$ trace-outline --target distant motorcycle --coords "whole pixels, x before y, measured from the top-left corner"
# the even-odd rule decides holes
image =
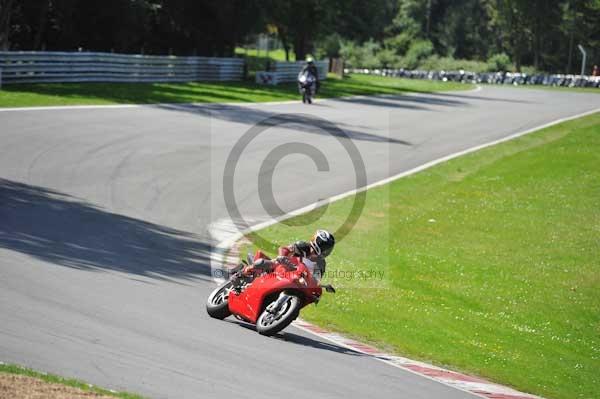
[[[316,91],[316,78],[310,72],[305,71],[299,73],[298,78],[298,83],[300,92],[302,95],[302,99],[303,103],[311,104]]]
[[[308,268],[302,263],[302,259],[297,257],[285,258],[285,264],[274,260],[274,270],[254,278],[240,274],[244,264],[239,265],[229,280],[223,283],[209,295],[206,306],[207,312],[212,318],[223,319],[231,315],[239,319],[256,325],[258,333],[269,336],[277,333],[289,325],[293,320],[297,318],[301,309],[309,304],[318,302],[322,294],[322,287],[328,292],[335,293],[335,289],[330,285],[321,286],[313,277]],[[249,255],[246,264],[250,264],[259,259],[271,260],[259,250],[254,256]]]

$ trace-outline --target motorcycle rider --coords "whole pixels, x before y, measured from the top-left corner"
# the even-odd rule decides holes
[[[310,241],[297,241],[287,246],[280,247],[278,251],[278,256],[273,261],[266,259],[259,259],[251,265],[245,267],[242,273],[246,276],[251,276],[256,270],[269,272],[273,269],[275,262],[286,265],[288,257],[298,257],[302,258],[302,262],[309,270],[315,279],[319,281],[325,272],[326,264],[325,258],[332,252],[335,245],[335,239],[333,235],[327,231],[319,229],[315,233]]]
[[[302,69],[301,72],[302,74],[307,73],[312,75],[315,79],[316,85],[316,89],[315,93],[319,92],[320,86],[320,81],[318,71],[318,69],[315,64],[314,61],[313,57],[307,55],[306,59],[306,63]]]

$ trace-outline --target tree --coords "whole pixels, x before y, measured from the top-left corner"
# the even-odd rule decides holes
[[[268,0],[266,4],[267,21],[277,27],[277,31],[286,51],[286,56],[289,60],[289,53],[290,43],[293,47],[296,60],[301,60],[305,59],[307,54],[314,51],[313,40],[319,33],[322,26],[322,19],[317,18],[320,14],[322,0],[291,0],[287,1],[273,0]]]
[[[427,40],[433,45],[432,56],[448,65],[454,65],[452,58],[485,61],[495,54],[506,53],[519,69],[524,65],[531,65],[540,70],[572,72],[580,56],[576,48],[577,43],[586,46],[591,64],[600,63],[600,0],[300,0],[0,0],[0,49],[29,50],[74,50],[82,46],[83,50],[186,55],[209,55],[228,56],[251,35],[268,31],[279,36],[287,55],[293,50],[299,60],[318,49],[320,55],[336,55],[339,51],[339,43],[352,42],[356,48],[377,49],[366,63],[388,65],[403,57],[423,40]],[[457,64],[476,66],[462,60]],[[422,64],[425,59],[414,61]]]
[[[267,21],[275,27],[279,38],[282,43],[283,49],[284,47],[286,61],[289,61],[290,57],[289,56],[292,44],[291,30],[293,15],[293,11],[291,8],[289,3],[275,0],[266,2],[266,15]]]
[[[8,50],[10,45],[9,39],[11,24],[11,19],[14,9],[15,4],[15,0],[0,0],[0,50]]]
[[[565,69],[568,73],[572,73],[576,49],[575,46],[580,43],[587,47],[591,51],[590,58],[594,63],[594,55],[596,59],[595,62],[598,62],[599,55],[597,50],[600,45],[600,18],[597,17],[600,15],[600,1],[576,0],[569,0],[564,2],[561,8],[562,14],[562,21],[560,28],[562,35],[568,38],[567,45],[562,47],[560,51],[568,53],[565,62]]]

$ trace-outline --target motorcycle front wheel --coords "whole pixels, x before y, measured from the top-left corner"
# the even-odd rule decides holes
[[[256,327],[259,334],[269,336],[273,335],[287,327],[292,321],[298,317],[302,302],[298,296],[294,295],[290,295],[289,298],[276,313],[272,313],[265,309],[258,318]],[[275,302],[277,298],[272,301]]]
[[[207,313],[212,317],[218,319],[223,319],[231,315],[228,306],[228,294],[230,289],[232,285],[232,281],[227,281],[218,287],[209,295],[206,306]]]

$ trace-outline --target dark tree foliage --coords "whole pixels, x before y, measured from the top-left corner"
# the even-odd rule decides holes
[[[142,53],[193,55],[232,55],[235,47],[248,33],[261,29],[261,16],[258,1],[242,0],[213,0],[201,1],[179,0],[15,0],[11,11],[10,34],[4,41],[4,46],[17,50],[70,50],[109,51],[131,53]],[[5,4],[12,0],[2,0],[2,12],[6,9]]]
[[[23,50],[109,51],[130,53],[228,56],[250,35],[268,31],[277,34],[288,54],[294,52],[298,60],[309,54],[334,54],[342,42],[359,46],[364,43],[371,48],[378,48],[387,64],[398,58],[419,54],[419,49],[433,48],[433,56],[484,61],[497,54],[507,53],[516,68],[526,65],[549,71],[576,72],[581,59],[577,46],[581,44],[588,48],[590,63],[600,63],[600,0],[278,0],[0,0],[0,49]]]
[[[304,59],[313,47],[315,38],[320,35],[323,31],[322,7],[324,2],[320,0],[290,0],[286,1],[276,0],[267,0],[262,3],[267,23],[274,25],[285,48],[293,47],[295,53],[296,59]]]

